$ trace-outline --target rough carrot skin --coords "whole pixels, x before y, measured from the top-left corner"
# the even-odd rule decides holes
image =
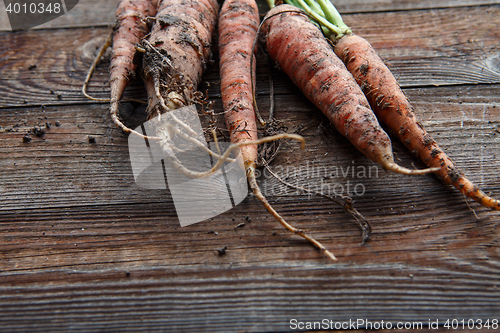
[[[148,17],[156,15],[156,0],[124,0],[119,3],[116,14],[116,24],[112,40],[112,55],[109,68],[110,74],[111,98],[111,103],[117,102],[122,96],[131,76],[134,76],[137,66],[133,61],[136,46],[149,31],[149,28],[144,19]]]
[[[409,150],[423,161],[427,166],[441,168],[435,174],[446,183],[455,187],[468,197],[473,199],[485,206],[493,209],[500,210],[500,201],[489,197],[476,186],[461,173],[450,158],[441,150],[436,142],[418,121],[413,108],[398,84],[395,78],[370,44],[363,38],[352,33],[339,39],[335,46],[335,52],[343,61],[348,69],[353,75],[364,92],[379,120],[387,126],[405,145]]]
[[[211,45],[212,35],[216,25],[218,8],[217,0],[200,0],[196,1],[180,0],[164,0],[160,4],[154,25],[151,30],[151,34],[148,39],[150,44],[162,55],[163,59],[169,59],[168,65],[158,57],[158,53],[153,50],[148,50],[143,58],[144,78],[149,100],[148,113],[152,116],[154,111],[160,111],[159,102],[155,94],[155,80],[161,80],[163,98],[169,100],[168,94],[174,92],[176,97],[172,103],[172,108],[188,105],[194,100],[197,87],[201,80],[202,75],[211,54]]]
[[[266,17],[271,17],[262,24],[261,36],[270,56],[303,92],[329,119],[341,134],[347,137],[355,147],[372,160],[386,167],[388,163],[393,163],[392,145],[389,137],[380,126],[366,98],[355,80],[335,54],[330,45],[316,26],[311,23],[306,15],[297,13],[297,8],[289,5],[281,5],[270,10]]]
[[[252,77],[255,81],[255,57],[252,48],[257,32],[260,20],[257,5],[254,0],[225,0],[219,15],[219,44],[220,66],[222,100],[225,113],[226,124],[230,134],[231,142],[235,143],[248,141],[257,140],[257,124],[253,105],[252,86]],[[257,145],[248,145],[240,147],[245,166],[255,165],[257,161]],[[253,76],[251,75],[250,62],[254,57]]]

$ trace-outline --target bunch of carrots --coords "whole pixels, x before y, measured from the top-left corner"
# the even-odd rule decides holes
[[[111,118],[123,130],[134,135],[145,136],[130,129],[121,122],[118,116],[119,102],[131,77],[138,74],[143,78],[148,96],[147,114],[151,118],[188,105],[203,102],[203,95],[196,90],[211,54],[212,39],[218,23],[218,38],[222,99],[226,123],[232,145],[225,154],[210,153],[219,160],[209,172],[201,173],[192,171],[177,160],[163,129],[157,131],[157,137],[145,137],[158,141],[179,170],[192,177],[201,177],[215,171],[229,156],[228,151],[238,148],[242,156],[250,188],[265,207],[286,229],[308,240],[332,260],[338,260],[323,245],[303,231],[290,225],[272,207],[261,192],[254,173],[259,165],[258,144],[288,138],[304,141],[299,135],[285,133],[258,138],[258,120],[255,99],[255,54],[259,40],[271,58],[325,115],[339,132],[367,157],[387,170],[409,175],[435,174],[446,184],[455,186],[460,192],[487,207],[500,211],[500,201],[489,197],[463,175],[418,121],[413,109],[392,74],[368,42],[350,30],[330,0],[286,0],[287,4],[277,4],[272,0],[268,0],[270,10],[261,22],[255,0],[225,0],[219,12],[217,0],[122,0],[117,9],[117,22],[113,32],[94,63],[84,85],[83,91],[86,96],[86,87],[92,71],[107,47],[112,46],[110,70],[111,97],[109,101]],[[411,170],[395,163],[390,139],[379,123],[381,122],[430,168],[422,170]],[[338,201],[362,225],[368,224],[345,197]]]

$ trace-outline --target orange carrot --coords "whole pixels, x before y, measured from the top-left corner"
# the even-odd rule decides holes
[[[271,214],[288,230],[304,238],[312,243],[323,253],[336,262],[336,257],[320,243],[306,234],[303,230],[298,229],[288,224],[270,204],[262,193],[257,183],[255,173],[258,153],[256,144],[251,144],[257,142],[257,122],[253,102],[253,88],[255,76],[255,66],[251,66],[252,58],[255,63],[254,52],[253,48],[259,25],[259,17],[258,8],[255,0],[226,0],[221,9],[219,20],[219,42],[221,86],[222,98],[226,121],[231,140],[235,144],[249,143],[239,148],[245,165],[248,181],[253,192]],[[270,140],[276,138],[266,137]]]
[[[138,65],[134,63],[134,57],[136,53],[136,48],[141,41],[149,31],[149,26],[145,20],[156,15],[158,0],[122,0],[118,5],[116,13],[116,22],[115,27],[98,53],[91,66],[88,72],[82,88],[83,95],[92,100],[104,102],[110,102],[110,115],[114,123],[126,133],[133,133],[145,138],[142,134],[130,129],[118,119],[119,102],[131,77],[135,76]],[[110,46],[112,46],[112,55],[109,69],[110,73],[110,80],[111,94],[110,98],[98,98],[91,96],[87,93],[87,88],[92,75],[101,58]]]
[[[147,111],[150,117],[181,107],[189,105],[200,100],[200,94],[196,92],[203,72],[211,54],[211,41],[217,18],[218,4],[216,0],[165,0],[160,3],[157,16],[148,39],[143,45],[145,50],[143,58],[143,66],[145,86],[148,93],[148,106]]]
[[[157,15],[149,37],[141,43],[142,59],[142,72],[148,97],[147,113],[149,118],[157,118],[156,137],[146,137],[150,139],[159,139],[160,145],[178,171],[188,177],[195,178],[208,176],[217,170],[228,158],[228,154],[221,156],[210,150],[196,138],[198,134],[174,115],[171,117],[179,125],[189,132],[185,138],[193,143],[198,147],[218,159],[217,163],[210,170],[203,172],[194,171],[182,164],[175,154],[176,148],[171,145],[170,131],[177,131],[168,125],[161,122],[161,114],[180,108],[196,104],[204,104],[202,92],[196,91],[207,63],[211,55],[211,46],[212,36],[216,26],[218,10],[218,4],[216,0],[163,0],[159,6]]]
[[[303,92],[329,119],[340,133],[347,137],[354,146],[370,159],[378,163],[385,169],[406,174],[420,174],[432,172],[432,169],[420,170],[411,170],[397,165],[394,161],[391,142],[386,132],[382,129],[369,105],[368,101],[352,76],[334,53],[330,45],[319,30],[309,19],[305,13],[294,7],[287,5],[280,5],[270,10],[262,26],[261,36],[270,56]]]
[[[136,46],[140,43],[143,37],[149,32],[149,28],[145,20],[148,17],[154,17],[156,13],[157,0],[124,0],[119,3],[116,15],[117,21],[112,38],[112,54],[110,66],[110,83],[111,87],[110,112],[112,120],[125,132],[131,132],[131,130],[120,121],[118,117],[118,104],[129,81],[130,77],[135,75],[137,66],[133,61]]]
[[[417,118],[411,105],[398,84],[395,78],[368,42],[364,38],[350,34],[340,38],[335,47],[335,52],[345,63],[347,67],[353,74],[366,95],[379,119],[403,142],[408,149],[430,167],[438,167],[436,174],[444,183],[455,187],[468,197],[489,208],[500,210],[500,201],[492,198],[487,195],[476,186],[460,171],[432,137],[423,127]]]
[[[323,16],[329,19],[325,22],[322,17],[316,16],[335,45],[334,52],[340,57],[354,77],[366,96],[378,118],[399,138],[410,151],[418,157],[428,166],[436,169],[436,174],[445,184],[452,185],[465,195],[483,205],[492,209],[500,210],[500,201],[492,198],[487,195],[476,186],[460,172],[453,162],[440,148],[430,134],[426,131],[418,120],[413,108],[401,89],[393,75],[370,44],[363,38],[352,33],[349,27],[345,25],[335,7],[326,0],[321,0],[318,4]]]
[[[225,113],[226,123],[233,143],[257,139],[257,123],[253,103],[253,93],[252,84],[255,84],[255,66],[251,69],[252,57],[255,64],[255,57],[252,48],[260,21],[257,5],[254,0],[226,0],[223,5],[219,17],[219,46],[221,89],[223,106]],[[240,148],[246,168],[254,168],[257,163],[257,145],[248,145]]]

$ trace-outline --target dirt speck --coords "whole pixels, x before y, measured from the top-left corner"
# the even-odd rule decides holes
[[[362,64],[359,68],[360,71],[362,75],[366,76],[368,72],[369,67],[370,66],[366,64]]]
[[[92,143],[96,143],[96,138],[93,136],[89,135],[88,138],[89,143],[94,144]]]
[[[222,247],[224,248],[218,249],[217,248],[218,255],[221,256],[225,255],[226,253],[226,251],[228,247],[226,246]]]
[[[31,131],[34,135],[38,137],[42,137],[45,133],[45,129],[42,127],[38,126],[34,126],[31,130]]]
[[[23,143],[27,143],[31,142],[32,139],[30,135],[29,134],[25,134],[27,135],[24,135],[22,139],[23,141]]]

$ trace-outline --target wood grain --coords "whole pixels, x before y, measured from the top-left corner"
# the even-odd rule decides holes
[[[269,72],[274,80],[276,116],[292,131],[307,124],[301,132],[308,142],[302,152],[294,141],[285,143],[271,167],[285,179],[297,185],[341,191],[349,188],[359,211],[372,223],[373,235],[368,244],[360,245],[361,233],[353,219],[328,200],[286,188],[262,170],[259,182],[275,208],[293,225],[308,230],[341,260],[332,264],[304,240],[285,231],[251,195],[233,209],[210,220],[181,229],[169,191],[147,190],[136,186],[129,161],[127,136],[111,123],[107,104],[87,102],[80,94],[81,84],[96,48],[110,30],[108,26],[95,27],[85,27],[63,28],[0,34],[0,332],[160,332],[291,332],[290,320],[343,322],[353,320],[429,323],[438,319],[443,326],[446,319],[500,319],[500,214],[479,206],[431,176],[407,177],[384,172],[354,149],[295,88],[288,78],[270,65],[263,54],[259,54],[257,101],[264,115],[269,107]],[[354,13],[344,17],[356,32],[369,38],[394,69],[422,123],[466,175],[494,197],[500,197],[500,92],[498,61],[499,6],[479,1],[462,2],[370,1],[355,6],[344,1],[338,3]],[[201,87],[221,112],[217,56],[213,58]],[[145,120],[143,104],[123,102],[122,117],[129,126],[137,126]],[[97,96],[108,97],[106,58],[93,78],[90,91]],[[423,167],[398,141],[392,145],[400,165]],[[126,96],[146,99],[140,81],[133,82]],[[50,123],[44,134],[25,143],[22,138],[36,126],[43,128]],[[227,246],[224,256],[217,251]]]

